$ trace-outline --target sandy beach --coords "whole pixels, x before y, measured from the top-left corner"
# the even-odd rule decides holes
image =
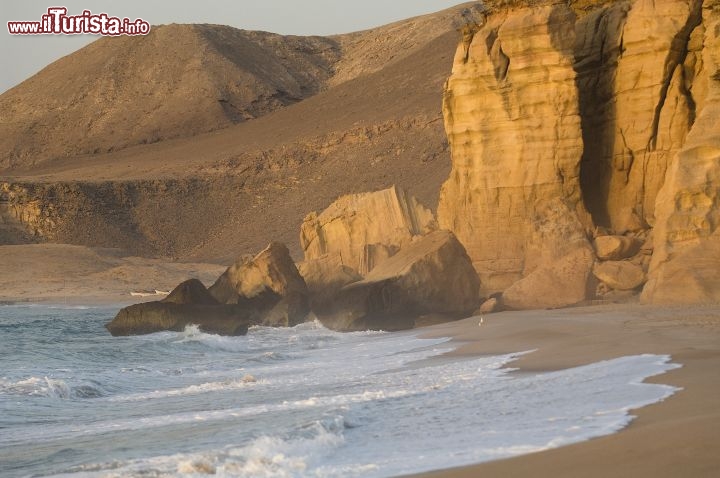
[[[164,296],[132,296],[132,291],[169,291],[179,283],[190,278],[196,278],[210,286],[225,269],[223,265],[174,261],[136,257],[117,249],[84,247],[64,244],[28,244],[24,245],[4,245],[0,247],[0,302],[32,302],[82,304],[127,304],[159,299]]]
[[[430,337],[452,337],[458,346],[454,355],[494,355],[537,349],[508,365],[521,371],[545,371],[567,368],[622,356],[648,353],[669,355],[682,367],[649,380],[683,388],[666,401],[631,412],[638,417],[622,432],[581,443],[538,453],[466,467],[422,474],[426,477],[522,476],[583,477],[631,476],[636,477],[720,477],[720,456],[717,452],[720,432],[720,306],[665,307],[624,304],[516,312],[507,312],[485,315],[481,326],[478,317],[423,328],[423,335]],[[169,288],[188,277],[197,277],[210,284],[224,268],[213,264],[172,263],[130,257],[113,250],[56,245],[0,246],[3,263],[13,272],[0,281],[0,301],[67,302],[79,304],[137,302],[154,298],[130,297],[129,292],[135,289]]]
[[[649,379],[655,382],[677,386],[683,389],[665,401],[632,412],[637,418],[622,432],[577,444],[518,457],[471,466],[422,474],[423,477],[466,477],[487,476],[510,477],[720,477],[720,455],[717,450],[720,432],[720,306],[671,308],[634,305],[604,305],[569,309],[497,313],[485,316],[481,327],[477,317],[427,328],[426,336],[451,336],[459,345],[454,354],[495,354],[537,349],[509,365],[523,371],[555,370],[622,356],[648,353],[669,355],[683,367]]]

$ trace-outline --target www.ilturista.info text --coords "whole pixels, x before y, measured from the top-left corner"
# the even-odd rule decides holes
[[[120,35],[146,35],[150,30],[150,24],[139,18],[133,21],[127,18],[121,18],[110,16],[106,13],[94,14],[85,9],[80,15],[67,15],[67,7],[51,7],[47,9],[47,14],[43,14],[40,21],[11,21],[7,22],[9,34],[94,34],[115,36]]]

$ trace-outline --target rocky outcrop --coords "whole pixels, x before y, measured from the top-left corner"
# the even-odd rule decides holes
[[[208,292],[204,285],[194,278],[179,284],[165,300],[136,304],[121,309],[112,321],[105,326],[113,336],[137,335],[165,331],[182,331],[187,325],[197,325],[202,332],[233,336],[246,334],[249,326],[258,322],[257,311],[236,305],[224,305],[217,302]]]
[[[216,282],[210,287],[209,292],[218,302],[225,304],[237,304],[259,311],[262,325],[277,326],[293,326],[305,321],[309,311],[307,287],[290,256],[288,249],[284,244],[274,242],[255,256],[242,256],[220,276]]]
[[[362,280],[362,276],[356,271],[342,264],[339,254],[326,254],[315,259],[303,261],[297,264],[298,271],[305,281],[308,291],[311,310],[322,310],[328,308],[344,285]]]
[[[181,283],[177,286],[162,300],[163,303],[182,304],[209,305],[217,305],[219,302],[214,298],[203,284],[198,279],[191,279]]]
[[[634,290],[644,283],[650,253],[653,257],[642,300],[649,302],[678,302],[684,294],[688,301],[720,301],[715,255],[701,261],[702,251],[715,251],[716,231],[720,221],[719,140],[718,2],[714,0],[623,0],[615,2],[488,2],[485,20],[466,25],[445,90],[443,110],[452,156],[452,171],[441,192],[438,213],[439,226],[453,231],[466,248],[482,280],[484,295],[502,291],[503,306],[519,308],[564,306],[594,297],[593,250],[588,248],[591,231],[603,230],[594,240],[594,249],[603,262],[595,265],[595,276],[602,276],[601,290]],[[554,229],[565,230],[564,234],[539,234]],[[671,293],[687,289],[687,284],[694,284],[693,292]]]
[[[189,324],[199,324],[201,331],[223,335],[244,335],[250,325],[283,326],[293,326],[305,321],[309,311],[307,286],[297,270],[285,245],[274,242],[255,256],[242,256],[219,277],[209,290],[200,281],[193,279],[181,283],[164,300],[133,305],[122,309],[111,323],[105,325],[113,335],[143,334],[166,330],[179,331]]]
[[[467,316],[479,306],[479,280],[467,254],[453,234],[447,231],[435,231],[425,236],[419,237],[404,246],[399,252],[376,267],[362,280],[345,285],[332,301],[314,311],[325,326],[342,331],[374,329],[385,330],[400,330],[414,327],[417,318],[428,315],[441,315],[446,320]]]
[[[527,218],[542,220],[543,201],[563,197],[564,216],[584,217],[579,180],[581,158],[583,147],[573,48],[575,37],[573,11],[562,4],[509,11],[503,10],[492,13],[483,25],[459,46],[455,57],[452,75],[447,82],[443,102],[445,125],[451,147],[453,169],[441,192],[438,213],[439,226],[453,231],[466,248],[480,277],[486,294],[505,289],[528,273],[527,261],[535,254],[529,250],[547,247],[542,243],[529,244],[527,238],[532,227]]]
[[[365,246],[393,248],[399,247],[414,236],[425,234],[438,228],[431,211],[423,206],[405,191],[394,186],[385,190],[344,196],[338,199],[320,214],[313,212],[306,217],[301,227],[300,241],[306,260],[312,260],[329,253],[338,254],[343,264],[356,271],[369,270],[368,257],[372,257],[373,267],[379,255],[368,255]]]
[[[642,296],[643,302],[662,303],[701,303],[720,302],[720,216],[720,11],[720,2],[705,1],[701,29],[703,33],[701,62],[702,67],[696,81],[707,90],[696,119],[684,145],[671,162],[664,185],[657,198],[656,212],[657,220],[654,230],[654,251],[651,262],[649,279]]]

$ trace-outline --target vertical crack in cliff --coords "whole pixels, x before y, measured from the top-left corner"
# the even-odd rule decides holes
[[[505,82],[509,68],[510,62],[510,58],[505,53],[502,48],[501,42],[498,38],[498,29],[493,29],[486,38],[486,45],[487,53],[493,65],[494,75],[498,83],[501,84]]]
[[[467,63],[469,56],[469,50],[475,35],[479,28],[476,24],[465,24],[461,29],[462,42],[463,46],[464,54],[463,63]]]
[[[657,140],[660,118],[676,68],[683,65],[688,54],[690,37],[694,29],[701,25],[702,21],[702,10],[703,0],[693,0],[687,20],[685,24],[674,37],[671,43],[665,62],[663,77],[661,87],[659,100],[655,108],[654,115],[651,127],[651,133],[646,150],[649,151],[655,151],[657,144]],[[686,97],[691,97],[690,92],[685,88],[681,86],[680,90],[686,89],[687,93]],[[694,100],[689,105],[694,105]]]
[[[590,214],[593,224],[605,227],[611,226],[607,200],[611,186],[613,151],[608,149],[607,145],[614,145],[616,130],[615,80],[619,61],[625,51],[624,38],[627,15],[632,5],[628,2],[619,2],[603,8],[593,16],[581,17],[576,24],[577,38],[582,41],[575,43],[575,54],[574,65],[578,95],[582,137],[584,146],[580,163],[580,189],[583,205]],[[591,37],[586,39],[583,32],[592,31]]]
[[[679,87],[679,91],[685,98],[688,108],[688,131],[694,125],[697,112],[697,105],[690,89],[692,84],[693,79],[688,77],[687,69],[682,68],[681,73],[681,79]]]

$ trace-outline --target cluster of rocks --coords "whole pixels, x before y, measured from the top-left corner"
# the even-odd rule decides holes
[[[420,324],[457,319],[471,314],[479,305],[480,280],[464,248],[451,232],[439,229],[432,213],[404,191],[393,187],[385,190],[342,197],[320,214],[312,213],[305,218],[301,228],[301,241],[305,260],[295,265],[286,246],[275,242],[255,256],[242,256],[225,271],[208,290],[197,279],[183,282],[161,301],[136,304],[122,309],[106,327],[114,335],[142,334],[165,330],[181,331],[189,324],[197,324],[202,331],[226,335],[243,335],[251,325],[293,326],[316,317],[327,327],[338,331],[408,329]]]
[[[593,243],[598,260],[593,267],[593,275],[599,282],[596,289],[596,294],[598,298],[610,300],[621,300],[639,294],[643,286],[647,281],[647,275],[652,253],[652,234],[638,233],[640,234],[614,235],[599,235],[595,238]]]
[[[202,331],[224,335],[244,335],[251,325],[293,326],[304,321],[309,311],[307,288],[296,268],[285,245],[275,242],[255,256],[242,256],[220,276],[208,290],[198,279],[191,279],[179,284],[164,300],[136,304],[123,308],[106,327],[113,336],[143,334],[169,330],[181,331],[188,325],[198,325]]]

